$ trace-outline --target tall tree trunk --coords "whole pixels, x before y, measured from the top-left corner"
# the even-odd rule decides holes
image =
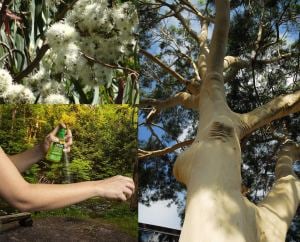
[[[223,73],[224,67],[224,58],[229,26],[229,0],[216,0],[216,14],[215,23],[210,50],[207,60],[207,70],[200,93],[198,109],[199,113],[199,124],[196,138],[191,146],[177,157],[174,167],[174,174],[177,180],[185,184],[187,188],[187,201],[185,218],[179,242],[283,242],[289,225],[299,204],[300,188],[299,181],[293,173],[291,167],[292,163],[299,152],[299,147],[285,146],[278,156],[278,162],[276,170],[277,181],[269,194],[263,202],[257,206],[252,203],[241,194],[241,163],[242,163],[240,142],[241,138],[270,121],[277,119],[289,112],[295,112],[300,108],[298,93],[279,98],[247,114],[242,115],[232,112],[226,102]]]

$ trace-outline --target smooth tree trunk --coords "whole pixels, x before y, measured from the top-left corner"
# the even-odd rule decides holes
[[[276,167],[276,181],[271,191],[263,201],[256,206],[241,194],[241,150],[239,141],[237,116],[228,110],[223,112],[215,112],[210,109],[206,113],[213,113],[211,119],[200,124],[197,136],[193,144],[177,158],[174,168],[175,177],[187,186],[187,200],[185,220],[179,242],[279,242],[285,241],[286,233],[299,204],[300,198],[300,183],[292,169],[292,162],[300,158],[298,146],[283,145],[284,152],[279,153],[278,161]]]
[[[179,155],[174,166],[174,174],[177,180],[185,184],[187,188],[186,214],[179,242],[284,242],[287,230],[299,204],[300,196],[300,182],[292,170],[292,162],[300,158],[298,146],[289,142],[281,147],[276,167],[276,182],[267,197],[259,204],[255,205],[241,194],[241,165],[242,161],[241,154],[240,140],[254,130],[289,113],[299,111],[299,104],[300,92],[275,99],[271,102],[247,114],[234,113],[227,105],[224,89],[224,59],[229,26],[229,17],[230,9],[228,0],[216,0],[216,15],[214,29],[207,61],[207,68],[205,76],[202,80],[201,90],[198,99],[199,124],[196,138],[190,147]]]

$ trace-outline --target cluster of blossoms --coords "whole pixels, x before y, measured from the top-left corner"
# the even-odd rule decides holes
[[[34,103],[36,98],[31,90],[23,85],[19,84],[14,84],[13,81],[12,77],[8,71],[4,69],[0,69],[0,97],[4,102],[11,103],[16,103],[20,104],[25,103]]]
[[[47,103],[53,103],[54,97],[60,102],[68,100],[62,96],[64,91],[59,86],[63,86],[53,79],[53,75],[62,75],[66,79],[71,79],[79,82],[83,85],[92,87],[96,86],[103,85],[113,78],[113,69],[105,66],[109,64],[117,65],[125,57],[132,53],[136,45],[136,40],[134,35],[138,22],[137,12],[134,6],[130,1],[114,7],[108,7],[108,0],[79,0],[73,7],[64,20],[56,23],[51,26],[46,33],[47,40],[51,48],[47,52],[42,61],[40,70],[35,74],[27,79],[28,85],[40,91],[40,102]]]
[[[0,69],[0,99],[5,102],[26,103],[33,103],[37,101],[40,103],[60,104],[69,103],[68,99],[65,95],[65,80],[70,80],[79,82],[84,86],[92,88],[108,83],[113,77],[113,69],[104,64],[118,65],[121,60],[132,53],[136,45],[135,33],[138,23],[137,11],[130,1],[114,7],[110,7],[107,0],[78,0],[69,12],[64,20],[53,24],[46,32],[46,38],[51,48],[47,52],[41,62],[39,70],[32,75],[24,79],[23,85],[18,84],[14,84],[11,76],[7,70]],[[59,0],[47,0],[54,7],[64,1]]]

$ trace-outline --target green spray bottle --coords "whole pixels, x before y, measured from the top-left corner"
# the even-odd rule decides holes
[[[65,143],[66,128],[60,128],[57,134],[57,136],[59,140],[59,142],[52,142],[46,156],[46,159],[50,161],[59,162],[62,160],[64,147]]]

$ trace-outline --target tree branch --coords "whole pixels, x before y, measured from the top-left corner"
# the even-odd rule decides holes
[[[136,71],[132,69],[127,67],[123,67],[118,65],[116,65],[105,63],[99,60],[87,55],[84,53],[82,53],[82,56],[87,60],[90,62],[99,64],[105,67],[112,69],[116,69],[125,70],[133,74],[137,77],[139,76],[139,73]]]
[[[207,62],[206,62],[209,51],[207,45],[208,29],[208,22],[204,20],[202,22],[201,31],[199,37],[200,49],[200,53],[197,61],[197,65],[201,79],[204,80],[206,74],[207,68]]]
[[[188,84],[188,81],[178,73],[170,68],[158,58],[154,56],[148,52],[142,49],[140,51],[141,55],[142,54],[152,61],[157,64],[164,70],[177,79],[177,80],[186,85]]]
[[[189,24],[186,19],[182,16],[180,12],[182,9],[183,8],[179,6],[181,5],[173,5],[168,3],[164,1],[159,1],[162,5],[166,6],[171,9],[174,13],[173,16],[182,24],[185,29],[191,36],[192,37],[198,42],[198,38],[197,33],[193,30],[191,28],[189,25]]]
[[[202,21],[206,21],[214,23],[216,21],[213,18],[205,16],[198,10],[187,0],[179,0],[184,4],[190,9],[191,9],[194,14]]]
[[[284,241],[287,233],[288,227],[292,220],[300,203],[300,182],[293,170],[293,162],[300,158],[299,145],[293,144],[286,142],[280,149],[278,153],[278,157],[275,170],[276,181],[271,190],[265,198],[257,205],[258,223],[262,225],[260,229],[262,231],[266,231],[265,236],[269,241]],[[275,234],[273,230],[269,230],[270,226],[274,226],[275,223],[278,229]]]
[[[6,15],[6,11],[8,7],[9,3],[10,5],[11,0],[4,0],[1,7],[0,14],[0,29],[1,29],[4,19]]]
[[[140,149],[138,149],[138,157],[139,159],[143,159],[151,157],[155,157],[164,155],[168,153],[170,153],[178,149],[192,144],[194,140],[195,139],[191,139],[191,140],[184,141],[180,143],[178,143],[170,147],[165,148],[160,150],[152,151],[147,151]]]
[[[21,80],[22,79],[31,73],[38,65],[50,47],[49,44],[45,43],[44,43],[40,49],[38,51],[35,59],[22,71],[15,76],[14,81],[14,82],[19,83]]]
[[[65,16],[69,10],[71,10],[78,0],[74,0],[70,3],[66,4],[64,8],[59,12],[57,14],[54,19],[55,19],[55,22],[62,20]]]
[[[209,74],[214,72],[219,75],[223,76],[223,67],[226,48],[228,40],[229,25],[230,19],[230,7],[229,0],[216,0],[216,17],[215,24],[211,41],[210,52],[208,56],[207,67],[207,73]]]
[[[226,56],[224,59],[224,68],[225,70],[229,68],[234,68],[238,70],[249,67],[251,67],[252,60],[250,59],[244,59],[240,57],[230,56]],[[286,53],[279,55],[279,56],[268,59],[265,59],[255,60],[254,64],[264,65],[271,64],[293,57],[297,55],[297,53]]]
[[[160,110],[155,108],[152,108],[152,109],[149,113],[146,118],[146,123],[148,124],[152,123],[153,120],[158,113],[159,115]]]
[[[292,113],[299,112],[300,110],[300,89],[294,93],[280,96],[274,99],[266,104],[261,106],[250,112],[245,114],[242,114],[241,117],[243,125],[242,125],[240,137],[242,138],[263,126],[275,120],[279,119]]]
[[[152,106],[160,110],[172,107],[177,105],[181,105],[187,108],[197,109],[199,104],[200,99],[200,95],[192,95],[186,92],[180,92],[169,98],[165,100],[149,99],[144,99],[140,101],[140,105],[143,106]]]

